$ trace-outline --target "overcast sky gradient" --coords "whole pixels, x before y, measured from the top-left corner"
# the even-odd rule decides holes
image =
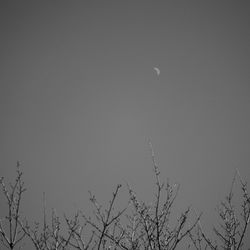
[[[197,210],[204,212],[203,219],[210,229],[215,220],[215,208],[227,193],[236,167],[249,183],[250,176],[250,3],[246,1],[0,1],[0,27],[1,31],[0,67],[0,175],[10,180],[14,177],[16,160],[21,161],[27,188],[22,209],[31,220],[41,215],[42,193],[46,191],[48,207],[57,207],[58,213],[74,211],[78,208],[88,209],[88,190],[92,191],[103,201],[108,200],[116,184],[128,181],[143,200],[152,200],[154,183],[150,153],[146,138],[152,141],[163,178],[182,184],[177,203],[180,209],[192,204]],[[157,77],[154,67],[161,69],[161,74]],[[121,202],[126,202],[126,187]]]

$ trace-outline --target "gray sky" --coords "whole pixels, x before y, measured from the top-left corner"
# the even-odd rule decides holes
[[[42,192],[46,191],[48,206],[57,208],[59,212],[87,207],[89,189],[104,201],[111,197],[111,192],[117,183],[129,181],[142,199],[151,200],[154,183],[150,153],[146,138],[152,141],[163,178],[182,184],[178,203],[181,209],[191,204],[199,211],[204,211],[203,221],[210,226],[215,220],[215,207],[228,191],[236,166],[248,182],[250,181],[250,118],[250,69],[250,5],[248,1],[38,1],[6,1],[0,3],[1,52],[0,67],[0,156],[1,162],[0,175],[10,179],[14,176],[15,164],[18,159],[22,163],[27,189],[23,211],[32,219],[41,215]],[[158,67],[162,72],[158,77],[153,67]],[[125,190],[123,200],[127,198]]]

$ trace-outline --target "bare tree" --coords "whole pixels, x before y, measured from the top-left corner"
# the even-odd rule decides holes
[[[120,224],[120,218],[126,210],[128,208],[126,207],[114,214],[113,213],[115,201],[118,195],[119,189],[122,187],[119,183],[113,193],[112,198],[109,202],[109,205],[107,209],[102,209],[102,207],[97,201],[96,197],[90,193],[90,200],[93,205],[94,209],[94,213],[95,221],[93,218],[84,216],[86,223],[90,225],[94,230],[95,234],[97,238],[95,241],[98,250],[101,249],[109,249],[112,243],[121,249],[127,249],[121,240],[123,240],[124,230],[121,229]]]
[[[96,244],[98,249],[115,249],[138,250],[142,249],[147,250],[171,250],[176,249],[179,244],[184,238],[188,238],[188,236],[198,223],[201,215],[190,225],[189,220],[190,208],[187,208],[179,217],[174,226],[170,226],[170,217],[173,205],[179,190],[179,185],[170,185],[168,181],[166,185],[160,181],[160,174],[159,169],[156,163],[152,145],[150,144],[154,173],[156,180],[156,191],[154,203],[149,205],[143,202],[140,202],[131,187],[127,184],[129,195],[129,206],[130,210],[128,211],[127,207],[115,214],[111,214],[114,208],[114,202],[122,185],[118,185],[115,191],[107,209],[104,209],[97,201],[94,195],[90,194],[90,200],[94,207],[94,218],[90,217],[85,217],[87,223],[92,226],[95,231],[97,238]],[[127,211],[125,218],[120,217]]]
[[[206,249],[219,250],[217,249],[238,250],[243,249],[243,243],[246,236],[250,218],[250,197],[247,190],[247,183],[244,182],[238,170],[235,173],[230,190],[224,201],[220,203],[217,210],[221,222],[218,227],[213,228],[217,242],[215,239],[211,240],[204,231],[201,221],[201,212],[198,216],[194,208],[188,207],[174,220],[172,220],[174,205],[180,189],[180,185],[172,184],[167,180],[165,183],[161,181],[159,168],[156,162],[152,145],[149,142],[153,166],[153,171],[155,179],[155,193],[153,201],[149,204],[139,200],[135,192],[127,182],[127,186],[129,197],[127,205],[121,209],[116,209],[116,204],[122,185],[117,185],[107,206],[100,205],[95,196],[89,191],[90,201],[93,207],[93,214],[87,217],[82,211],[78,211],[71,217],[64,215],[62,220],[57,214],[55,209],[52,209],[50,217],[47,216],[45,193],[43,195],[43,210],[42,223],[35,222],[31,227],[27,219],[20,218],[20,207],[22,196],[25,189],[19,162],[17,165],[17,176],[13,185],[10,182],[9,189],[6,187],[3,176],[0,180],[0,184],[5,198],[7,202],[7,215],[0,220],[0,241],[2,245],[9,249],[15,249],[26,235],[31,242],[36,250],[69,250],[73,249],[82,250],[121,250],[172,250],[177,249],[184,240],[189,240],[186,245],[187,249],[194,249],[199,250]],[[239,213],[233,198],[234,189],[237,179],[240,186],[242,194],[241,212]],[[191,211],[194,210],[195,218],[191,221]]]
[[[84,238],[84,230],[86,227],[86,223],[83,224],[83,226],[80,222],[80,212],[77,212],[73,218],[74,219],[69,219],[68,217],[64,216],[65,220],[67,224],[68,231],[71,235],[71,237],[69,239],[69,246],[70,246],[74,249],[82,250],[95,249],[95,243],[94,246],[90,244],[93,242],[93,241],[95,233],[96,232],[92,231],[91,236],[86,241]]]
[[[1,244],[10,249],[14,249],[17,245],[17,244],[21,242],[25,236],[25,234],[20,226],[18,222],[20,219],[20,207],[23,193],[25,192],[24,181],[23,183],[22,176],[23,174],[20,169],[20,163],[17,161],[16,170],[17,175],[14,184],[9,183],[9,191],[4,182],[4,177],[0,177],[0,182],[4,196],[7,202],[8,211],[6,216],[0,220],[0,240]]]
[[[170,185],[168,181],[166,184],[160,181],[160,172],[155,160],[155,157],[152,145],[150,144],[154,173],[156,181],[156,188],[155,199],[153,203],[148,205],[139,201],[135,193],[128,184],[128,187],[130,196],[130,200],[133,206],[133,215],[128,217],[130,224],[126,233],[128,245],[128,249],[146,249],[155,250],[176,249],[179,244],[195,227],[200,219],[201,214],[191,225],[187,223],[189,218],[190,208],[187,208],[180,216],[174,226],[170,226],[170,219],[172,208],[179,191],[179,185]]]
[[[83,240],[82,229],[83,231],[83,226],[80,225],[79,216],[79,211],[71,218],[64,215],[64,221],[66,224],[66,233],[63,227],[61,225],[61,220],[57,214],[55,209],[52,209],[50,223],[50,225],[47,220],[46,207],[45,192],[43,195],[43,224],[41,229],[39,222],[35,222],[33,228],[30,227],[28,221],[20,222],[21,227],[25,233],[32,242],[36,250],[67,250],[72,248],[81,250],[85,250],[89,249],[90,244],[93,238],[93,235],[87,243]]]
[[[243,180],[238,169],[237,169],[234,176],[229,193],[226,197],[224,201],[219,205],[217,209],[219,217],[221,221],[219,227],[214,227],[213,230],[215,234],[220,242],[220,244],[217,243],[217,241],[213,241],[208,237],[204,231],[202,226],[200,220],[199,221],[197,230],[195,236],[191,233],[189,234],[191,241],[193,245],[196,249],[212,249],[214,250],[219,249],[223,249],[238,250],[243,249],[243,241],[246,235],[247,229],[249,225],[250,217],[250,197],[247,190],[247,183],[243,181]],[[233,201],[233,189],[235,185],[237,177],[240,183],[242,194],[241,213],[239,215]]]

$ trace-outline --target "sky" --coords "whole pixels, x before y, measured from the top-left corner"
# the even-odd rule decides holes
[[[59,213],[71,212],[79,208],[89,211],[88,191],[94,192],[101,202],[107,202],[118,182],[124,185],[120,202],[125,204],[128,197],[125,182],[129,182],[142,200],[151,201],[155,192],[153,169],[148,140],[152,142],[163,181],[169,179],[173,183],[180,183],[181,187],[177,202],[177,209],[183,210],[190,205],[203,212],[203,221],[209,233],[217,220],[215,208],[228,192],[236,167],[246,181],[250,181],[250,34],[250,3],[246,1],[20,1],[0,1],[0,14],[1,43],[0,52],[0,175],[9,180],[14,179],[16,161],[20,160],[27,189],[22,209],[31,221],[42,216],[42,193],[46,193],[48,207],[55,207]],[[156,74],[154,67],[160,68],[160,75]],[[5,202],[0,198],[1,207]]]

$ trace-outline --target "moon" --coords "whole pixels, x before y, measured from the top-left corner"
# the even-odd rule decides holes
[[[154,69],[159,77],[160,74],[160,69],[156,67],[154,67]]]

